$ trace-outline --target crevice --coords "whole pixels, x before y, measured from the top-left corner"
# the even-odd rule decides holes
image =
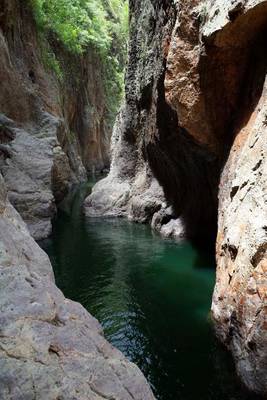
[[[239,186],[233,186],[231,190],[230,196],[231,198],[231,201],[237,193],[239,189]]]
[[[175,213],[175,217],[181,217],[184,223],[187,237],[196,245],[202,247],[209,247],[214,254],[215,242],[217,230],[217,198],[219,175],[220,170],[219,167],[218,158],[207,147],[199,145],[184,129],[180,128],[176,112],[168,105],[165,99],[164,76],[163,74],[157,86],[158,93],[157,100],[157,119],[158,137],[148,140],[145,144],[145,153],[154,174],[163,188],[167,200],[173,207]]]
[[[259,168],[262,163],[262,159],[260,159],[257,163],[252,169],[253,173],[254,172]]]
[[[59,350],[58,346],[51,344],[50,345],[48,351],[49,353],[56,354],[57,357],[60,357],[60,348]]]
[[[259,263],[267,256],[267,242],[258,246],[256,253],[254,255],[251,260],[251,263],[255,269]]]

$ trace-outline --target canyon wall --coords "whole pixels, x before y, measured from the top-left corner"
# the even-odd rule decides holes
[[[31,9],[26,3],[15,0],[3,0],[0,6],[0,78],[1,82],[0,101],[0,169],[7,185],[10,199],[27,224],[34,238],[39,239],[48,236],[51,231],[51,219],[56,213],[56,204],[60,203],[72,185],[85,180],[87,172],[100,170],[109,165],[109,148],[110,136],[108,127],[101,59],[94,49],[90,49],[82,56],[73,55],[66,51],[54,37],[47,39],[38,31]]]
[[[150,1],[140,3],[130,1],[131,19],[131,32],[129,48],[129,64],[126,76],[126,92],[125,101],[115,127],[112,140],[112,161],[110,175],[96,185],[91,196],[86,200],[85,209],[87,215],[126,216],[132,220],[140,222],[150,222],[152,226],[166,236],[173,236],[178,239],[186,235],[197,241],[215,237],[216,231],[218,164],[217,157],[207,147],[199,146],[196,140],[178,124],[177,114],[166,101],[164,84],[167,58],[177,15],[176,7],[172,2]],[[210,207],[206,206],[209,201]]]
[[[266,109],[266,57],[267,1],[224,2],[214,1],[212,2],[196,2],[195,8],[183,6],[173,36],[168,58],[165,84],[167,100],[177,112],[180,124],[201,144],[207,147],[217,155],[221,169],[219,185],[218,227],[216,253],[217,261],[217,279],[213,298],[212,311],[217,334],[233,354],[239,376],[247,387],[257,393],[267,393],[267,377],[266,272],[266,256],[267,188],[266,175],[267,133],[265,121]],[[186,21],[195,21],[197,16],[202,18],[197,31],[199,43],[192,42],[191,25]]]
[[[162,189],[153,176],[149,165],[143,154],[143,142],[147,132],[155,132],[156,114],[156,104],[158,96],[158,86],[163,85],[164,69],[164,55],[162,51],[162,43],[165,37],[171,34],[175,18],[175,10],[172,4],[168,2],[163,6],[161,2],[141,1],[130,1],[130,24],[129,63],[126,74],[126,89],[125,102],[116,121],[111,145],[113,154],[110,174],[107,178],[97,184],[93,190],[93,194],[86,202],[86,215],[127,216],[134,221],[149,222],[155,212],[167,207]],[[166,124],[170,123],[166,119]]]
[[[81,305],[65,298],[61,291],[56,287],[52,267],[48,258],[33,239],[42,239],[51,233],[51,220],[56,211],[56,207],[63,199],[73,185],[85,180],[88,172],[102,169],[109,164],[109,136],[101,60],[93,48],[81,56],[73,56],[64,50],[54,38],[48,41],[39,35],[31,11],[26,2],[14,0],[3,0],[0,6],[0,78],[1,82],[0,101],[0,285],[1,289],[0,304],[0,400],[36,399],[40,400],[65,399],[81,399],[100,400],[110,398],[121,400],[153,400],[154,396],[141,371],[105,340],[101,325]],[[60,60],[61,69],[59,69],[53,54]]]
[[[129,63],[126,79],[126,97],[113,133],[111,170],[109,176],[98,183],[85,203],[86,215],[125,216],[138,222],[149,222],[166,236],[186,236],[198,245],[214,248],[216,235],[217,275],[212,307],[212,314],[217,335],[232,353],[239,377],[246,387],[257,393],[267,394],[267,368],[266,245],[267,205],[266,158],[267,154],[266,91],[266,56],[267,2],[258,0],[227,1],[217,0],[190,0],[180,1],[147,0],[130,2],[131,19]]]

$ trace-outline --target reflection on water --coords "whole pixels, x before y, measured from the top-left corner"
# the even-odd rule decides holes
[[[158,399],[165,400],[244,400],[249,399],[241,391],[234,379],[234,375],[232,365],[227,356],[219,347],[213,335],[209,321],[209,313],[215,273],[209,260],[201,258],[188,242],[180,245],[152,234],[148,226],[134,224],[122,219],[85,219],[81,213],[81,202],[90,188],[89,184],[82,187],[64,207],[54,224],[53,237],[41,244],[49,255],[54,267],[57,283],[67,297],[80,302],[101,322],[108,340],[122,351],[125,355],[139,366],[149,380]]]

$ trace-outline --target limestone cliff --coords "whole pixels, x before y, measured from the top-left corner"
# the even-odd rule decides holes
[[[266,256],[267,195],[266,166],[267,149],[266,144],[266,55],[267,1],[251,0],[234,1],[212,0],[190,0],[180,1],[147,0],[142,1],[130,1],[131,19],[131,32],[128,70],[126,77],[126,94],[125,101],[113,133],[111,172],[107,178],[96,185],[91,196],[85,202],[86,215],[119,215],[143,222],[151,222],[153,227],[178,236],[185,234],[198,244],[215,246],[215,238],[217,234],[217,278],[213,299],[212,312],[218,336],[232,352],[240,379],[251,391],[267,395],[267,391]]]
[[[86,172],[102,169],[109,164],[109,132],[107,121],[104,86],[101,74],[101,60],[92,48],[85,55],[75,56],[68,53],[55,38],[45,39],[39,34],[28,3],[15,0],[3,0],[0,5],[0,78],[1,82],[0,101],[0,168],[8,188],[10,200],[20,213],[35,238],[40,239],[47,236],[51,230],[51,220],[56,210],[56,204],[62,200],[72,185],[86,179]],[[54,58],[55,53],[61,65],[61,72]]]

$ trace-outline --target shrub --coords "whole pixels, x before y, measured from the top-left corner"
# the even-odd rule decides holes
[[[112,123],[122,97],[124,85],[123,77],[127,54],[128,24],[128,0],[30,0],[38,28],[45,35],[52,32],[68,51],[75,54],[81,54],[89,49],[90,46],[97,50],[103,62],[106,94],[108,112]],[[49,51],[47,54],[47,63],[62,80],[60,65],[55,56]]]

